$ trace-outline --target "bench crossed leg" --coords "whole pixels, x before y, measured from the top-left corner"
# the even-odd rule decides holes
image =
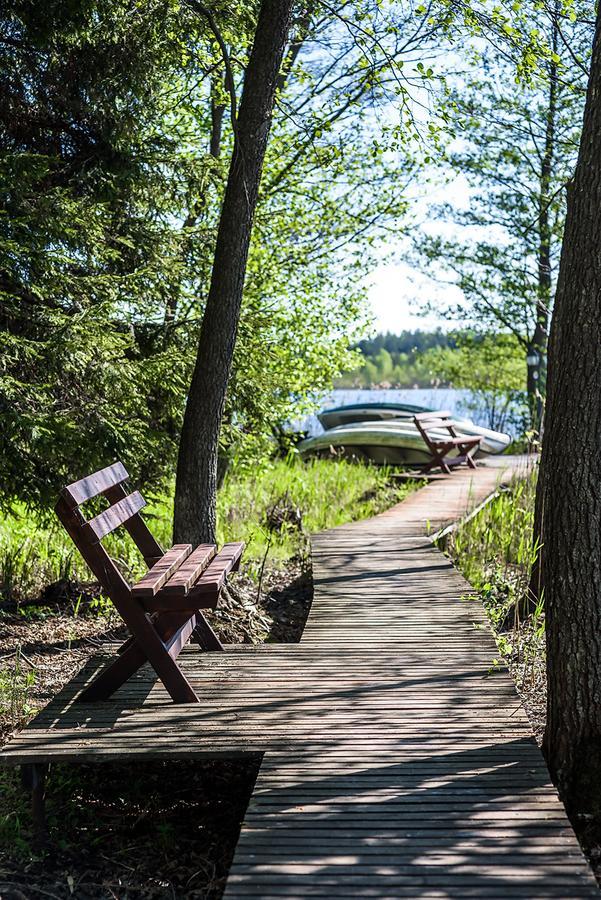
[[[175,703],[198,702],[198,698],[189,682],[177,664],[176,660],[179,654],[198,625],[197,614],[184,613],[160,613],[153,624],[144,616],[147,627],[143,636],[134,628],[133,623],[128,623],[132,629],[132,638],[124,644],[119,654],[78,697],[78,702],[91,702],[107,699],[144,664],[149,661]],[[214,634],[207,622],[206,627]]]
[[[431,454],[431,459],[423,469],[424,473],[428,472],[437,465],[439,465],[444,473],[450,474],[451,470],[445,461],[446,454],[453,448],[453,444],[451,443],[439,446],[428,444],[428,448]]]
[[[459,445],[459,450],[460,454],[465,456],[467,465],[472,469],[476,469],[476,465],[472,457],[472,453],[477,449],[478,445],[475,445],[472,442],[468,443]]]

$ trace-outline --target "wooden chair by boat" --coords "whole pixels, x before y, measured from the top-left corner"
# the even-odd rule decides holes
[[[414,422],[424,441],[431,455],[429,462],[424,466],[423,471],[427,472],[439,465],[443,472],[450,474],[452,467],[465,463],[472,468],[476,467],[472,457],[480,445],[481,437],[477,437],[458,434],[448,411],[432,411],[414,415]],[[446,431],[448,436],[440,437],[440,431]],[[457,455],[453,456],[447,455],[456,450]],[[435,436],[431,432],[438,432]]]
[[[79,702],[105,700],[148,660],[175,703],[198,702],[198,698],[177,663],[177,657],[191,637],[205,650],[223,650],[221,643],[199,610],[216,607],[228,573],[238,568],[244,545],[240,543],[225,544],[218,553],[215,545],[205,544],[193,549],[190,544],[179,544],[164,553],[140,515],[147,502],[137,490],[129,494],[124,484],[129,475],[123,465],[119,462],[63,488],[55,508],[58,516],[86,562],[130,630],[131,636],[119,650],[117,656],[78,697]],[[143,556],[149,570],[136,585],[129,585],[102,544],[102,539],[122,525],[127,530]],[[79,507],[102,494],[110,504],[106,509],[86,521]]]

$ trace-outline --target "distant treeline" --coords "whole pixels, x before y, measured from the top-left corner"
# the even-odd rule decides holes
[[[404,331],[397,335],[392,333],[378,334],[373,338],[360,341],[355,348],[362,354],[363,362],[355,369],[342,375],[336,382],[336,387],[397,387],[402,388],[444,386],[444,381],[432,367],[432,354],[442,350],[455,350],[462,336],[460,332],[444,332],[439,329],[434,331]]]
[[[391,332],[381,333],[372,338],[360,341],[356,346],[366,358],[372,358],[383,348],[394,357],[401,354],[406,355],[421,353],[436,347],[455,348],[457,344],[457,332],[445,332],[438,329],[434,331],[404,331],[397,335]]]
[[[485,373],[495,364],[498,371],[498,386],[513,390],[521,389],[521,381],[525,373],[523,352],[515,340],[507,335],[461,330],[446,332],[439,331],[405,331],[397,335],[391,333],[379,334],[372,339],[360,341],[355,348],[363,358],[355,369],[343,374],[336,382],[337,387],[351,388],[356,387],[409,388],[454,387],[462,386],[467,373],[470,386],[475,379],[473,371],[475,363],[479,360]],[[485,374],[481,388],[486,389],[488,378]]]

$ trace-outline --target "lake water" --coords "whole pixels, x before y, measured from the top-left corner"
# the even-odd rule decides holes
[[[489,427],[489,422],[485,411],[478,409],[474,401],[474,395],[469,390],[441,389],[336,389],[324,396],[320,408],[322,409],[367,402],[376,403],[389,402],[396,403],[401,402],[437,410],[447,410],[459,417],[469,418],[476,424]],[[300,422],[294,423],[295,429],[308,432],[311,436],[319,434],[324,430],[316,415],[310,415]],[[518,422],[509,422],[505,429],[515,437],[520,430]]]

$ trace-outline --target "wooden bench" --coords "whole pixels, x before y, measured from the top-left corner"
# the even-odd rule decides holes
[[[414,422],[424,441],[431,455],[431,459],[423,469],[424,473],[439,465],[443,472],[450,474],[452,467],[465,463],[472,468],[476,468],[473,456],[481,442],[481,437],[457,434],[450,412],[446,411],[432,411],[414,415]],[[449,436],[440,436],[440,431],[446,431]],[[456,456],[447,456],[454,451],[458,452]],[[432,435],[436,430],[439,435]]]
[[[238,568],[244,545],[240,543],[225,544],[219,553],[214,545],[201,545],[194,549],[188,544],[179,544],[164,553],[139,513],[147,503],[137,490],[129,494],[124,484],[129,476],[123,465],[119,462],[63,488],[55,508],[58,516],[88,565],[129,629],[131,636],[119,649],[117,656],[78,697],[79,701],[104,701],[146,662],[150,663],[175,703],[199,702],[195,692],[177,664],[177,657],[190,638],[194,639],[203,650],[223,650],[221,643],[199,610],[216,607],[228,573]],[[102,543],[103,538],[121,526],[127,530],[140,551],[149,569],[140,581],[132,586],[124,578]],[[110,506],[86,521],[79,506],[102,495]]]

